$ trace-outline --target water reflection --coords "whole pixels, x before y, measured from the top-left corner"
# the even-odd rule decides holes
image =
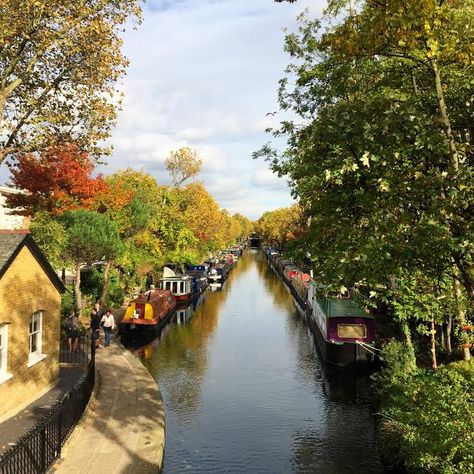
[[[165,404],[166,418],[166,443],[164,473],[185,472],[320,472],[325,473],[364,472],[382,472],[374,448],[374,430],[367,393],[367,378],[348,373],[329,371],[321,364],[311,335],[296,310],[289,293],[268,267],[261,253],[246,252],[228,279],[223,291],[208,292],[205,301],[196,308],[192,318],[182,325],[175,319],[158,339],[138,352],[141,359],[160,386]]]

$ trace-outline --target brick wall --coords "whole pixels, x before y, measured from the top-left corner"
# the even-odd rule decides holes
[[[12,378],[0,384],[0,421],[13,415],[44,393],[57,382],[59,375],[60,308],[61,297],[58,291],[51,282],[27,247],[23,247],[0,281],[0,322],[9,322],[8,335],[8,372],[12,374]],[[28,368],[29,344],[29,323],[31,315],[38,311],[42,311],[42,351],[47,357],[34,365]]]

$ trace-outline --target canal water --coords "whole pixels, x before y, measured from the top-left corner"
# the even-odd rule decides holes
[[[368,380],[366,376],[328,370],[321,362],[312,336],[295,308],[293,301],[283,284],[267,265],[263,254],[247,249],[221,291],[208,292],[190,319],[191,311],[178,313],[180,325],[175,319],[164,330],[159,339],[135,351],[156,381],[164,398],[166,423],[166,443],[163,473],[185,472],[202,473],[379,473],[383,471],[376,453],[374,426],[368,394]]]

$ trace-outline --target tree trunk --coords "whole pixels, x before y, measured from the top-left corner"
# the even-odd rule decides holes
[[[455,277],[453,280],[454,291],[456,310],[456,316],[457,324],[461,331],[463,326],[465,325],[465,311],[462,305],[462,300],[461,302],[462,295],[461,290],[460,283]],[[469,347],[463,347],[463,358],[465,361],[469,361],[471,357]]]
[[[471,309],[474,310],[474,279],[472,273],[472,268],[470,267],[466,268],[466,264],[459,259],[455,259],[457,267],[459,271],[460,275],[460,281],[464,287],[466,291]]]
[[[451,164],[455,172],[457,172],[459,168],[459,163],[456,143],[454,137],[451,126],[449,117],[447,111],[441,79],[439,68],[436,60],[432,60],[431,63],[433,70],[435,82],[435,86],[441,120],[449,144]]]
[[[74,290],[76,302],[76,310],[79,318],[82,314],[82,297],[80,288],[81,274],[81,262],[77,262],[76,265],[76,273],[75,277]]]
[[[431,336],[431,351],[432,367],[433,369],[437,369],[436,347],[436,341],[435,334],[436,336],[435,324],[434,319],[431,319],[431,332],[430,330]]]
[[[105,306],[105,301],[108,293],[109,279],[110,269],[112,265],[112,261],[107,261],[105,267],[104,266],[103,281],[103,285],[100,297],[99,299],[101,307]]]
[[[451,342],[452,330],[452,326],[453,322],[452,313],[450,313],[448,319],[446,329],[446,349],[449,357],[451,357],[452,353],[452,346]]]
[[[407,351],[411,361],[410,366],[407,366],[407,370],[412,373],[416,368],[416,359],[415,352],[411,337],[410,329],[407,323],[402,324],[402,331],[405,337],[405,343],[407,347]]]

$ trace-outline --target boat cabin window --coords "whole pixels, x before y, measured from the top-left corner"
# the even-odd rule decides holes
[[[338,338],[363,339],[367,337],[367,329],[365,324],[337,324],[337,332]]]

